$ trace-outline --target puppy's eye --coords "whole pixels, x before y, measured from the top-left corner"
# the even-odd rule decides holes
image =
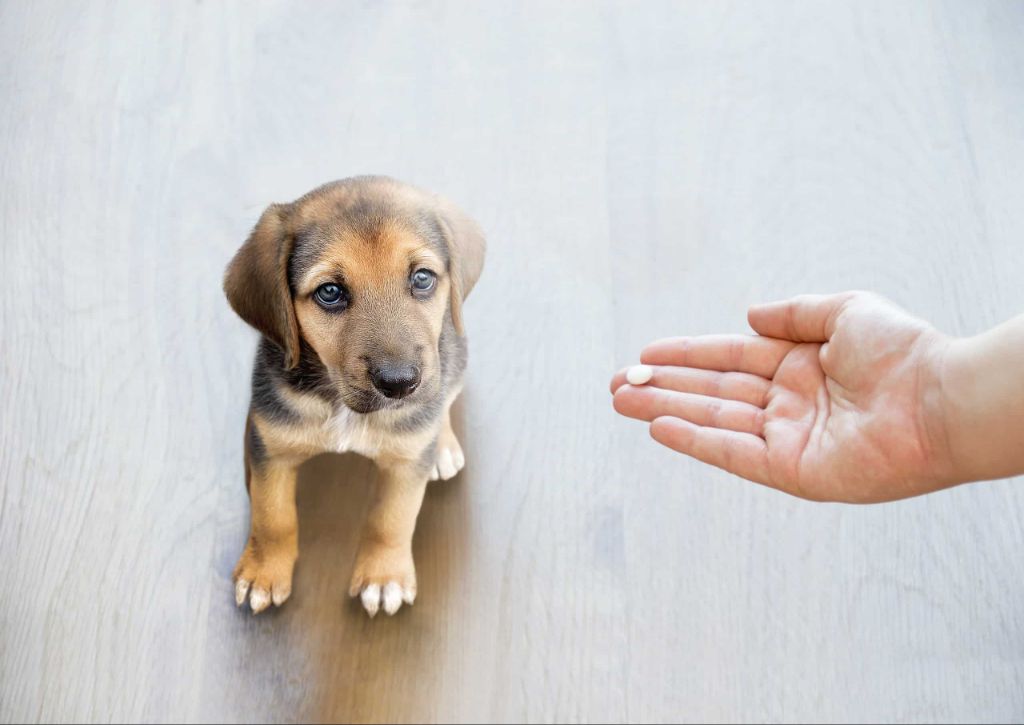
[[[314,294],[316,301],[324,308],[333,310],[344,309],[347,305],[348,301],[347,296],[343,288],[337,284],[329,283],[318,286]]]
[[[432,291],[436,284],[437,279],[434,273],[425,269],[420,269],[413,273],[411,280],[412,288],[414,295],[421,297]]]

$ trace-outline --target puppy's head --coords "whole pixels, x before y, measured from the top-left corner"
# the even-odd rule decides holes
[[[348,406],[361,414],[420,400],[437,393],[440,383],[439,345],[445,321],[450,317],[457,333],[462,334],[461,305],[482,270],[484,241],[476,225],[446,201],[382,177],[361,177],[325,185],[292,203],[269,207],[228,267],[224,291],[236,313],[283,349],[288,368],[297,366],[305,342],[319,358]]]

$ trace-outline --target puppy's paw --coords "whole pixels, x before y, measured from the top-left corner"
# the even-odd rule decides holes
[[[351,597],[359,597],[363,607],[372,619],[382,608],[389,616],[396,613],[404,603],[410,605],[415,601],[417,589],[415,568],[411,552],[403,549],[364,543],[360,549],[352,579],[349,592]]]
[[[465,466],[465,458],[460,444],[454,433],[449,429],[442,432],[438,440],[435,463],[430,475],[430,481],[447,480],[454,477]]]
[[[287,600],[291,593],[292,577],[297,554],[286,547],[267,548],[255,546],[251,538],[234,570],[235,594],[236,604],[241,607],[248,601],[253,614],[258,614],[267,608],[271,603],[279,607]]]

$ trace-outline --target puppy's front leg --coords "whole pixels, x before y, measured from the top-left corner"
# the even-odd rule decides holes
[[[251,468],[249,486],[251,502],[251,530],[249,540],[234,572],[237,605],[242,606],[248,596],[252,612],[256,614],[267,608],[272,601],[275,606],[281,606],[291,593],[293,569],[298,555],[298,528],[295,495],[297,475],[297,463],[275,458],[269,458]]]
[[[451,402],[449,402],[443,413],[441,427],[436,446],[436,460],[429,477],[431,481],[440,480],[447,480],[458,474],[465,465],[465,457],[460,444],[451,424],[450,414]]]
[[[415,599],[417,590],[416,575],[412,552],[412,543],[417,517],[421,507],[427,483],[427,472],[422,465],[414,462],[380,464],[381,472],[374,498],[363,533],[350,586],[350,596],[361,596],[363,606],[371,617],[375,616],[382,604],[386,614],[393,615],[404,602],[411,605]]]

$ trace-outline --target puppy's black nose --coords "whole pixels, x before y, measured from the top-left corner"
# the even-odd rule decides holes
[[[396,399],[404,398],[414,392],[421,380],[421,373],[419,367],[411,364],[401,364],[397,365],[383,365],[371,367],[369,371],[370,377],[375,387],[386,397]]]

